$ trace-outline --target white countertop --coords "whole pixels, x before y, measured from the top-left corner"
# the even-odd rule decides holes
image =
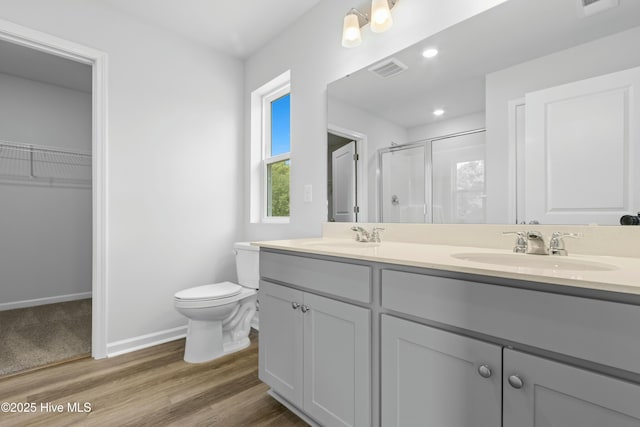
[[[323,255],[409,266],[536,282],[640,295],[640,258],[569,254],[567,257],[557,257],[566,260],[588,263],[608,264],[613,269],[604,271],[556,269],[551,265],[547,267],[526,267],[484,263],[455,258],[454,254],[512,254],[510,250],[490,249],[473,247],[385,241],[379,244],[360,244],[351,239],[324,238],[265,241],[252,243],[260,247],[305,253]],[[531,255],[517,254],[523,257],[548,257],[544,255]]]

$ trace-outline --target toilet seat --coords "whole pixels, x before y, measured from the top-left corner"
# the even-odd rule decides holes
[[[241,293],[243,288],[241,286],[231,282],[219,282],[221,283],[210,284],[186,289],[178,292],[174,296],[175,301],[210,301],[233,297]]]
[[[257,294],[257,290],[246,288],[231,282],[220,282],[220,283],[205,285],[187,289],[177,292],[174,296],[174,303],[177,308],[206,308],[220,306],[238,301],[250,296]]]

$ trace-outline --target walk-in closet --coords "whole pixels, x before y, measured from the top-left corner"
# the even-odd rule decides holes
[[[0,41],[0,375],[6,375],[75,358],[89,356],[91,351],[92,242],[92,71],[90,66],[5,41]]]

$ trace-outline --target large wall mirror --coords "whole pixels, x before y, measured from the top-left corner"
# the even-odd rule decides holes
[[[640,0],[584,2],[580,0],[510,0],[328,85],[328,169],[329,221],[362,221],[452,223],[493,223],[618,224],[621,216],[640,211],[640,9]],[[427,49],[437,49],[437,55],[428,58]]]

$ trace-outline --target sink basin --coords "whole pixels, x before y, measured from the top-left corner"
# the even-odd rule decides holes
[[[554,256],[540,255],[489,253],[460,253],[452,255],[452,257],[462,260],[488,264],[500,265],[505,266],[570,271],[608,271],[618,269],[613,265],[605,263]]]
[[[328,241],[321,240],[305,242],[301,244],[301,246],[310,247],[315,247],[324,249],[339,248],[350,248],[357,249],[380,246],[380,242],[360,242],[353,240],[337,240],[326,240]]]

